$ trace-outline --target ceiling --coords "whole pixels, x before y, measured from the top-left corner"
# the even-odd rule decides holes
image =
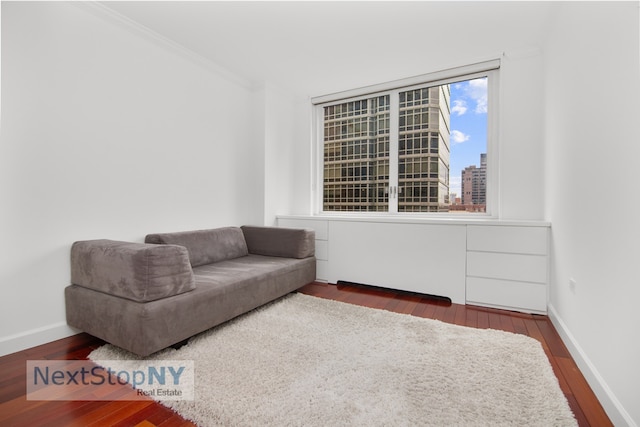
[[[336,2],[288,1],[284,2],[214,1],[106,1],[102,5],[201,56],[256,86],[268,80],[312,96],[413,76],[494,56],[511,47],[540,46],[549,5],[544,2],[421,1],[399,2],[374,1]]]

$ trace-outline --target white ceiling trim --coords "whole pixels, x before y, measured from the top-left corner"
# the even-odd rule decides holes
[[[231,82],[250,90],[255,90],[257,86],[253,81],[242,77],[196,52],[178,43],[135,21],[112,9],[103,3],[94,1],[81,1],[79,2],[69,2],[72,4],[103,19],[153,43],[158,46],[191,62]]]

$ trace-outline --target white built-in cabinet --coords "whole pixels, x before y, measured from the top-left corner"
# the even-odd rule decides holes
[[[483,226],[467,225],[466,295],[466,302],[470,304],[483,305],[536,313],[547,313],[548,275],[548,227],[500,225]]]
[[[316,236],[317,280],[332,283],[344,281],[448,297],[455,303],[478,305],[525,312],[546,314],[547,310],[549,247],[548,240],[550,224],[541,222],[491,221],[439,221],[405,222],[384,220],[295,216],[280,216],[278,226],[315,229]]]

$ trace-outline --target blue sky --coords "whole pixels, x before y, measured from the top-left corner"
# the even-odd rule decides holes
[[[450,140],[451,146],[450,171],[450,192],[455,193],[460,197],[461,171],[468,166],[473,165],[480,166],[480,153],[486,153],[487,135],[487,78],[482,78],[450,84],[451,94],[451,113],[450,120],[451,136]]]

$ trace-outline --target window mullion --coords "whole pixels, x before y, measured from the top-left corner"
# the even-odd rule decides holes
[[[395,90],[390,93],[389,132],[389,204],[389,213],[398,213],[398,167],[399,133],[399,91]]]

